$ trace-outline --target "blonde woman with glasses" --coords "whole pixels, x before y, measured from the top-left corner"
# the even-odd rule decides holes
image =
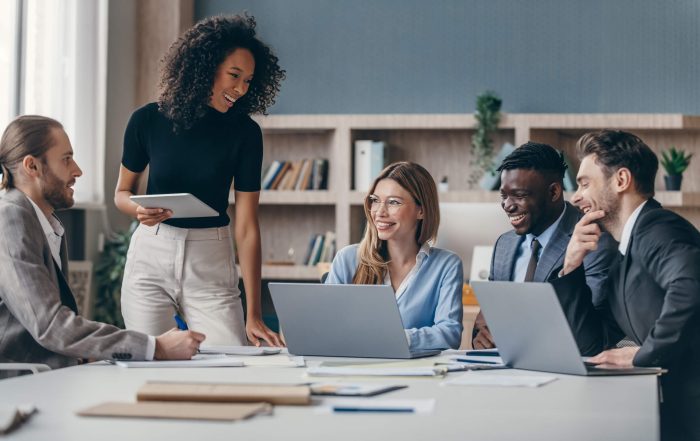
[[[430,246],[436,237],[440,220],[438,198],[435,181],[426,169],[417,164],[409,162],[396,162],[385,168],[375,180],[365,200],[364,209],[368,225],[361,243],[342,248],[334,259],[326,284],[386,284],[393,288],[411,351],[438,349],[458,348],[461,340],[463,311],[461,298],[463,279],[463,269],[461,260],[455,253]]]

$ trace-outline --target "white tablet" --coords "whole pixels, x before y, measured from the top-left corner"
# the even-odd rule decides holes
[[[219,213],[190,193],[177,193],[175,194],[135,195],[131,196],[130,199],[139,205],[145,208],[162,208],[172,210],[173,214],[171,218],[185,218],[208,217],[218,216]]]

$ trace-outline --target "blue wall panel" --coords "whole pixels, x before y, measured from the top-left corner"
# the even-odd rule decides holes
[[[196,18],[247,10],[256,17],[261,37],[274,47],[288,75],[272,113],[460,113],[473,111],[476,94],[491,88],[504,98],[504,110],[510,112],[678,112],[700,114],[700,0],[432,0],[199,0],[196,4]]]

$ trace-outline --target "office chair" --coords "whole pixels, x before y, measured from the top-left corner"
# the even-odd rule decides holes
[[[21,372],[28,371],[33,374],[37,374],[43,372],[50,371],[51,369],[48,365],[44,364],[36,363],[0,363],[0,371],[10,371]]]

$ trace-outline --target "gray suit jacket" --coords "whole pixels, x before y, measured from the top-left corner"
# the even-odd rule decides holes
[[[582,215],[580,211],[567,202],[565,212],[560,222],[540,256],[534,278],[534,282],[545,282],[557,274],[563,265],[566,249],[576,224]],[[593,304],[597,307],[603,304],[605,300],[602,290],[603,283],[607,277],[609,268],[617,254],[617,243],[609,234],[604,233],[601,237],[597,251],[588,254],[584,260],[584,265],[587,284],[591,287],[593,295]],[[502,281],[511,281],[517,252],[525,236],[518,235],[512,230],[500,236],[495,245],[491,265],[489,280]]]
[[[126,359],[141,360],[145,358],[148,336],[137,332],[123,330],[113,326],[84,319],[75,312],[75,301],[65,280],[55,264],[46,238],[31,202],[20,190],[12,189],[0,198],[0,362],[17,362],[44,363],[54,368],[76,365],[81,358],[102,359]],[[61,252],[62,267],[67,271],[65,242]]]

